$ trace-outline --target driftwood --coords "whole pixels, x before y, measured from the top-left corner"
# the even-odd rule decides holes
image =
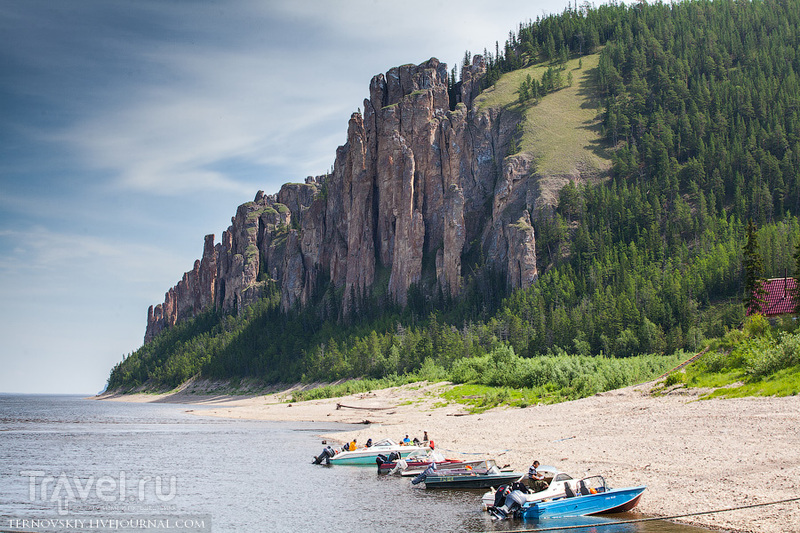
[[[344,404],[336,403],[336,409],[338,410],[342,408],[354,409],[365,410],[385,410],[394,409],[398,406],[382,407],[371,407],[353,406],[349,406]]]

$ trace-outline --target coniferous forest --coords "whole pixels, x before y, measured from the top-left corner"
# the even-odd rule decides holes
[[[649,378],[671,368],[687,352],[699,351],[704,341],[740,327],[745,316],[743,253],[749,221],[754,225],[765,278],[796,275],[794,252],[800,233],[800,0],[737,1],[705,0],[676,3],[584,5],[523,24],[492,52],[484,52],[489,70],[481,83],[488,88],[505,74],[538,63],[554,66],[546,80],[526,80],[524,105],[534,105],[557,87],[553,80],[556,65],[591,54],[600,54],[593,78],[602,117],[602,136],[612,157],[611,178],[594,185],[568,185],[559,192],[558,205],[533,214],[540,276],[531,288],[510,293],[504,277],[485,268],[466,278],[463,294],[453,301],[412,286],[406,308],[394,307],[378,289],[352,316],[339,316],[341,292],[323,285],[312,305],[288,313],[280,312],[278,288],[237,316],[209,312],[169,329],[116,365],[109,378],[110,389],[127,389],[144,384],[169,389],[194,376],[210,378],[252,378],[266,382],[332,381],[344,378],[386,379],[406,376],[521,388],[558,387],[574,398]]]

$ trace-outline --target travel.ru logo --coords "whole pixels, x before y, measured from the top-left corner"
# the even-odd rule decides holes
[[[57,505],[59,515],[68,514],[70,502],[98,501],[107,504],[123,504],[127,502],[153,503],[158,502],[163,503],[172,501],[177,495],[177,476],[129,476],[125,471],[121,471],[115,476],[110,475],[81,477],[62,472],[58,475],[49,475],[43,470],[20,471],[20,475],[28,478],[29,489],[28,493],[30,502],[51,502]]]

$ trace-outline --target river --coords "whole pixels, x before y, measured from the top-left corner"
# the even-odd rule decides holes
[[[78,396],[0,394],[0,531],[50,532],[83,531],[133,531],[169,529],[197,532],[262,531],[278,533],[301,531],[335,533],[414,532],[483,532],[532,530],[537,523],[514,521],[495,522],[479,509],[481,491],[424,490],[423,485],[412,486],[407,478],[377,476],[375,468],[313,465],[310,460],[324,448],[318,435],[347,428],[333,424],[246,421],[197,416],[203,407],[171,404],[90,401]],[[698,533],[706,530],[659,521],[575,530],[605,533]],[[641,517],[629,513],[619,519]]]

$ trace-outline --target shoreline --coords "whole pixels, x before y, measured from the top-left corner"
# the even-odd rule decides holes
[[[444,404],[439,395],[449,384],[424,382],[343,397],[284,403],[291,390],[264,395],[232,395],[195,393],[185,390],[167,394],[102,395],[95,399],[136,402],[178,403],[210,407],[191,414],[238,419],[326,422],[361,424],[359,429],[320,436],[326,439],[344,442],[355,438],[361,443],[383,437],[399,440],[406,434],[421,437],[424,430],[447,457],[493,458],[523,473],[534,458],[579,478],[586,474],[602,474],[613,487],[648,485],[637,510],[644,515],[665,517],[784,500],[800,495],[800,396],[698,400],[699,392],[679,388],[659,397],[651,395],[652,382],[598,394],[591,397],[558,404],[513,408],[496,408],[480,414],[467,414],[461,404]],[[683,518],[674,521],[724,531],[769,533],[800,532],[800,502]]]

